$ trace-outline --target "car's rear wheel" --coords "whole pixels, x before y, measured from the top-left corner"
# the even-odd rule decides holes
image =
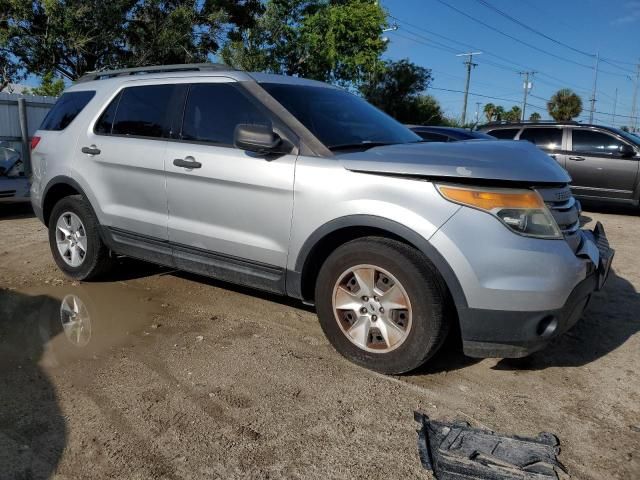
[[[448,330],[448,324],[444,316],[445,293],[443,283],[434,268],[423,255],[408,245],[384,238],[370,237],[349,242],[336,249],[327,259],[319,272],[316,287],[316,307],[323,330],[334,347],[347,358],[360,365],[383,373],[396,374],[412,370],[420,366],[434,354],[441,345]]]
[[[101,240],[99,233],[99,224],[87,201],[80,194],[62,198],[53,208],[49,223],[49,243],[55,261],[59,268],[68,276],[76,280],[88,280],[96,278],[107,272],[113,264],[113,260],[108,249]]]

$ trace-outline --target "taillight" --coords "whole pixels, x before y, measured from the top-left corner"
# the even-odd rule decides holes
[[[36,148],[39,143],[41,139],[41,137],[37,136],[33,136],[31,140],[30,147],[31,151],[32,151]]]

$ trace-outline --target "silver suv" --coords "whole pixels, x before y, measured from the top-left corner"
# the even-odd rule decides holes
[[[48,226],[51,249],[59,268],[72,278],[87,281],[105,272],[118,254],[133,257],[296,298],[315,306],[324,332],[339,353],[359,364],[384,373],[401,373],[418,367],[437,351],[451,327],[458,325],[467,356],[519,357],[539,349],[578,320],[593,291],[603,286],[613,254],[600,223],[593,232],[579,228],[579,206],[570,193],[567,173],[553,160],[528,142],[482,141],[425,144],[416,134],[356,96],[333,86],[298,78],[237,71],[217,65],[184,65],[94,73],[84,77],[64,93],[33,139],[32,203],[40,219]]]

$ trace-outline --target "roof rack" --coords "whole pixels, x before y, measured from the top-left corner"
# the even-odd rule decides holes
[[[232,67],[218,63],[201,63],[197,64],[185,64],[161,65],[138,67],[99,71],[90,72],[84,75],[75,82],[80,83],[122,76],[126,76],[141,75],[155,73],[180,72],[199,71],[223,71],[236,70]]]

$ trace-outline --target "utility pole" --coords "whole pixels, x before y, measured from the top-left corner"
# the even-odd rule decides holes
[[[479,122],[479,119],[481,102],[476,102],[475,122],[476,126]]]
[[[592,95],[590,100],[591,104],[589,119],[589,123],[593,123],[593,119],[595,110],[596,94],[597,86],[597,82],[599,63],[599,50],[596,54],[596,59],[594,77],[594,81]]]
[[[618,88],[616,88],[615,91],[613,108],[612,119],[612,124],[615,128],[615,120],[617,104],[618,92]]]
[[[455,56],[465,56],[469,58],[463,63],[467,66],[466,84],[465,89],[463,106],[461,119],[461,123],[464,125],[466,121],[466,115],[468,96],[469,91],[470,81],[471,72],[472,68],[477,66],[477,64],[473,63],[473,55],[478,55],[483,53],[481,52],[469,52],[467,53],[459,54]]]
[[[532,77],[537,72],[533,71],[527,71],[523,72],[518,72],[525,77],[524,84],[524,95],[521,121],[525,122],[525,118],[527,102],[528,92],[532,89],[532,84],[529,80],[530,75]]]
[[[638,63],[635,84],[632,106],[631,116],[632,126],[633,131],[636,132],[637,130],[637,123],[638,117],[637,104],[638,90],[640,82],[640,63]]]

